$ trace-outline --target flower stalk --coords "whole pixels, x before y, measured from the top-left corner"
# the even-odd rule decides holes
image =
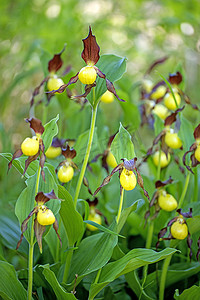
[[[33,260],[34,244],[34,219],[32,216],[31,227],[31,240],[29,244],[29,251],[28,268],[28,300],[30,300],[32,299],[32,295],[33,277]],[[39,184],[41,171],[41,166],[39,166],[37,174],[35,190],[35,196],[37,193],[39,188]]]
[[[96,106],[95,104],[93,108],[92,106],[92,110],[91,123],[90,130],[87,147],[83,163],[80,174],[78,180],[75,193],[74,200],[74,205],[76,209],[77,202],[79,195],[81,187],[86,169],[88,163],[90,152],[91,150],[94,133],[96,119],[98,104]],[[94,96],[94,104],[95,102],[95,94]]]

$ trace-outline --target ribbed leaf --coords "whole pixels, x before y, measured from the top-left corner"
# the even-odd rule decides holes
[[[127,130],[123,127],[121,123],[120,124],[119,131],[115,137],[112,143],[111,147],[111,151],[115,158],[118,164],[120,163],[122,158],[125,158],[129,160],[134,158],[135,156],[134,146],[132,142],[131,137]]]
[[[70,247],[72,247],[77,240],[82,236],[84,228],[83,221],[81,216],[75,209],[73,200],[71,196],[63,186],[59,185],[58,186],[58,194],[59,198],[64,200],[61,204],[60,214],[64,225]]]
[[[150,249],[134,249],[127,253],[125,256],[118,260],[114,262],[112,262],[108,264],[104,267],[103,268],[100,275],[99,282],[91,285],[90,293],[89,295],[89,299],[93,299],[105,286],[120,276],[130,272],[140,267],[157,262],[176,252],[176,249],[168,248],[160,252],[156,252]]]
[[[77,298],[71,293],[66,292],[62,286],[61,286],[56,278],[56,277],[53,271],[50,270],[48,265],[44,266],[42,266],[44,269],[43,274],[45,277],[45,278],[51,286],[55,293],[58,300],[74,300]]]
[[[0,285],[0,295],[1,295],[3,299],[22,300],[26,300],[27,298],[27,293],[26,291],[19,280],[17,278],[15,270],[13,266],[6,262],[2,261],[0,261],[0,272],[1,276]]]
[[[58,115],[46,124],[44,126],[45,130],[42,136],[43,142],[45,147],[45,151],[47,151],[47,150],[51,145],[54,135],[55,137],[58,133],[58,129],[57,122],[59,119],[59,113]]]
[[[86,238],[80,243],[79,248],[74,254],[71,266],[70,275],[70,281],[74,280],[74,274],[79,274],[78,282],[85,276],[97,270],[105,265],[111,257],[113,250],[117,243],[118,239],[117,235],[112,235],[108,233],[100,233]],[[112,230],[116,229],[114,224],[110,229]]]
[[[186,288],[180,296],[179,293],[178,288],[176,291],[174,297],[174,299],[179,300],[188,300],[190,299],[195,300],[199,300],[200,291],[200,287],[195,285],[194,284],[191,288],[187,289]]]

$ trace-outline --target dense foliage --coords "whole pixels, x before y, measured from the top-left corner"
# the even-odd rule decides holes
[[[199,21],[198,14],[200,7],[199,1],[122,1],[34,1],[4,1],[0,2],[1,14],[1,32],[0,43],[1,81],[2,85],[0,97],[1,116],[0,127],[0,179],[0,268],[1,272],[0,295],[3,299],[120,299],[198,299],[199,291],[200,218],[199,205],[200,128],[198,83],[200,42],[198,34]]]

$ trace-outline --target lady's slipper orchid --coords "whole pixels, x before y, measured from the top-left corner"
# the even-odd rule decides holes
[[[61,239],[58,233],[58,223],[52,211],[45,206],[46,202],[47,202],[51,199],[55,199],[59,200],[56,196],[54,192],[54,190],[53,190],[49,193],[45,193],[41,192],[37,193],[35,199],[37,203],[37,207],[36,205],[33,210],[29,213],[28,217],[22,222],[21,227],[21,236],[16,248],[17,249],[18,249],[22,241],[24,232],[27,230],[27,224],[31,217],[35,214],[34,225],[34,230],[38,245],[41,253],[42,253],[42,237],[44,233],[46,228],[45,226],[48,225],[52,225],[53,223],[53,227],[61,243]]]

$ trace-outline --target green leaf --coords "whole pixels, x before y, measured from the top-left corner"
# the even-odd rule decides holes
[[[84,158],[86,149],[88,142],[90,130],[88,130],[86,131],[80,135],[79,136],[74,147],[74,148],[77,152],[77,154],[75,158],[73,160],[77,165],[81,164]],[[100,149],[98,141],[97,132],[97,128],[95,128],[94,131],[93,141],[91,150],[90,155],[93,157],[100,153]]]
[[[27,299],[27,293],[20,281],[17,279],[16,272],[13,266],[6,262],[2,261],[0,261],[0,272],[1,276],[0,285],[0,295],[1,295],[3,299],[22,300],[24,299],[25,300]]]
[[[63,186],[59,185],[58,186],[58,195],[60,199],[64,199],[61,204],[60,215],[62,219],[65,229],[70,247],[72,247],[77,240],[82,236],[84,229],[83,221],[81,216],[75,209],[73,200],[71,196],[68,192]]]
[[[23,174],[24,171],[25,161],[27,158],[27,156],[22,156],[22,157],[15,159],[12,164],[19,172],[21,174]],[[26,172],[24,177],[27,178],[28,178],[36,173],[38,169],[39,162],[37,161],[33,161],[29,166]],[[10,153],[0,153],[1,156],[5,158],[8,162],[11,161],[12,157],[12,154]]]
[[[120,57],[121,56],[112,55],[108,54],[110,55],[102,55],[96,65],[106,76],[106,78],[110,80],[112,83],[120,79],[126,70],[126,58]],[[105,79],[100,78],[98,77],[96,81],[95,95],[96,101],[95,99],[95,103],[97,103],[102,94],[106,92],[107,88]],[[93,103],[93,94],[91,90],[91,92],[87,98],[90,102],[91,103]]]
[[[194,216],[193,218],[189,218],[187,221],[187,226],[188,224],[190,234],[193,234],[200,231],[200,216]]]
[[[126,221],[128,217],[131,213],[137,209],[139,203],[144,202],[141,200],[137,200],[134,204],[127,208],[123,210],[120,217],[119,222],[117,226],[117,232],[120,232]]]
[[[150,249],[141,249],[137,248],[139,249],[134,249],[128,252],[125,256],[118,260],[114,262],[109,263],[104,267],[102,269],[98,283],[91,284],[91,288],[89,294],[89,299],[93,299],[105,286],[120,276],[130,272],[140,267],[151,264],[166,258],[167,256],[171,255],[176,252],[176,249],[168,248],[160,252],[156,252]]]
[[[166,281],[166,288],[182,280],[185,280],[193,275],[198,274],[200,270],[200,266],[198,262],[194,262],[190,263],[184,262],[186,263],[179,263],[171,265],[169,269],[168,269]],[[156,291],[157,287],[156,278],[160,278],[161,276],[162,270],[158,270],[157,272],[154,272],[148,275],[145,283],[147,286],[145,290],[148,294],[148,290],[152,290]]]
[[[195,285],[194,284],[191,288],[187,289],[184,290],[181,294],[180,296],[179,293],[178,289],[176,289],[174,297],[174,299],[179,300],[188,300],[190,299],[195,300],[199,300],[200,291],[200,287]]]
[[[5,215],[1,215],[0,222],[0,233],[2,244],[3,244],[10,249],[16,249],[17,243],[19,240],[21,233],[17,219],[15,220],[17,221],[12,220],[11,216],[9,217]],[[28,245],[25,241],[21,244],[20,248],[20,252],[26,253],[27,255],[28,251]]]
[[[48,265],[44,266],[40,266],[44,268],[43,274],[45,277],[45,278],[51,286],[55,293],[58,300],[74,300],[77,298],[71,293],[66,292],[62,286],[61,286],[56,278],[56,277],[53,271],[50,270]]]
[[[74,280],[74,274],[79,274],[77,281],[79,282],[85,276],[97,270],[102,267],[108,262],[112,255],[113,250],[117,243],[118,237],[105,232],[91,236],[86,238],[80,243],[79,248],[74,254],[71,265],[70,274],[70,281]],[[112,230],[116,229],[116,225],[114,222],[110,227],[111,231]]]
[[[58,129],[57,122],[59,119],[59,113],[58,115],[46,124],[44,126],[45,130],[43,134],[42,135],[43,142],[45,147],[45,152],[51,146],[53,138],[54,137],[58,134]]]
[[[136,271],[133,271],[126,274],[125,273],[125,278],[128,283],[130,287],[136,295],[137,295],[138,299],[145,300],[153,300],[153,298],[149,297],[144,290],[140,284],[138,277],[136,273]]]
[[[190,147],[195,141],[193,135],[193,127],[191,122],[186,119],[183,115],[184,114],[180,114],[180,118],[181,124],[179,134],[181,141],[182,139],[183,147],[184,151],[188,151]],[[189,154],[188,156],[190,156]]]
[[[164,124],[163,120],[159,117],[160,116],[154,115],[154,121],[155,119],[154,124],[155,137],[156,136],[164,129]]]
[[[120,101],[120,105],[122,109],[124,112],[124,121],[126,125],[131,124],[131,128],[132,130],[136,130],[139,126],[141,122],[141,121],[140,113],[138,107],[134,104],[130,102],[126,102],[126,103]],[[125,100],[126,100],[126,98],[122,98]],[[119,95],[120,97],[120,92]]]
[[[83,222],[91,225],[95,227],[104,232],[110,233],[111,234],[116,235],[120,237],[125,238],[124,236],[120,235],[117,233],[99,224],[89,220],[86,220]]]
[[[132,142],[131,137],[127,130],[123,127],[121,123],[120,124],[119,131],[115,137],[111,145],[111,151],[115,158],[118,164],[120,163],[122,158],[125,158],[129,160],[134,158],[135,156],[134,146]]]

